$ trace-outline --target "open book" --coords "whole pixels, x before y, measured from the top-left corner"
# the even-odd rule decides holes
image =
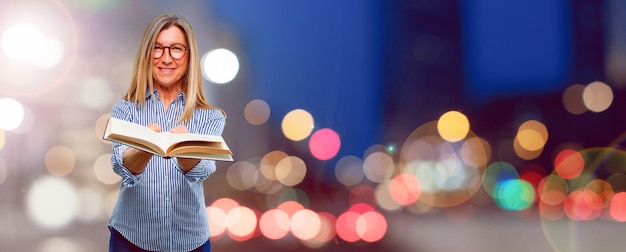
[[[112,117],[108,121],[104,132],[103,139],[118,142],[124,144],[158,155],[165,157],[179,157],[205,159],[210,159],[222,161],[233,161],[232,153],[221,136],[189,133],[156,132],[144,126]]]

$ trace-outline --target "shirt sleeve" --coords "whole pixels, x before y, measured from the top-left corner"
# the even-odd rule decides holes
[[[122,144],[117,143],[113,143],[113,155],[111,159],[112,167],[114,172],[122,178],[121,182],[123,186],[128,187],[132,187],[138,184],[142,173],[136,175],[131,173],[130,170],[123,165],[123,155],[124,151],[128,149],[129,146]]]
[[[197,183],[201,183],[213,173],[216,171],[216,165],[214,160],[202,159],[197,165],[187,172],[185,173],[185,177],[188,181]],[[175,157],[173,158],[177,168],[182,171],[178,162],[178,159]]]
[[[210,109],[208,110],[197,110],[192,120],[192,125],[189,125],[192,132],[201,134],[216,135],[222,135],[225,125],[225,115],[220,109]],[[216,161],[214,160],[202,159],[197,165],[187,172],[185,173],[185,177],[192,182],[202,182],[209,176],[216,171]],[[174,158],[177,168],[182,171],[177,159]]]
[[[138,184],[140,180],[141,173],[136,175],[131,173],[130,170],[123,165],[123,155],[125,151],[130,147],[113,141],[112,146],[113,154],[111,158],[112,170],[122,178],[122,185],[128,187],[132,187]],[[111,117],[112,117],[129,121],[130,111],[131,106],[129,102],[124,100],[120,100],[114,105],[111,113]]]

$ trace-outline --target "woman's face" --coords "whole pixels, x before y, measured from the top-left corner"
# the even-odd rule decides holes
[[[189,50],[184,51],[184,56],[178,60],[171,56],[177,54],[171,50],[175,50],[173,46],[183,46],[184,48],[188,48],[186,38],[182,30],[176,26],[171,26],[168,28],[163,30],[158,34],[153,52],[153,78],[157,84],[165,88],[182,88],[182,78],[187,71],[189,58]],[[162,50],[162,54],[159,58],[155,57],[155,50]]]

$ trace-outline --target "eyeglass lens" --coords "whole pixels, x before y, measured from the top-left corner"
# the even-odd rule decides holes
[[[175,44],[170,46],[166,46],[156,45],[153,50],[153,56],[155,59],[160,58],[162,57],[164,52],[166,48],[169,49],[169,53],[172,58],[177,59],[183,58],[185,54],[187,49],[184,45],[179,44]]]

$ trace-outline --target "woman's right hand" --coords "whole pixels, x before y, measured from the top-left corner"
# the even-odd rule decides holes
[[[161,127],[157,124],[153,123],[146,126],[148,127],[148,128],[156,132],[161,132]]]

